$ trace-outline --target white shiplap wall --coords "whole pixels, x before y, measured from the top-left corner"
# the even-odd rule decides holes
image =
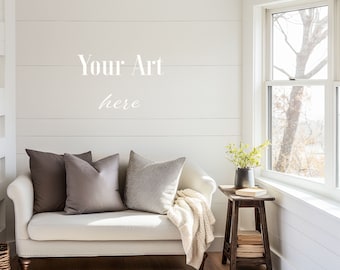
[[[5,180],[6,176],[5,169],[5,153],[6,155],[5,146],[5,117],[6,113],[5,106],[5,99],[4,76],[5,65],[4,56],[4,42],[5,38],[4,31],[4,1],[0,1],[0,241],[3,241],[5,237],[6,220],[5,201]]]
[[[28,159],[23,149],[30,148],[62,153],[92,150],[96,159],[119,151],[122,161],[127,161],[130,148],[152,159],[161,160],[184,156],[203,167],[220,184],[232,183],[233,168],[224,157],[224,146],[230,142],[238,142],[240,137],[241,43],[241,0],[176,0],[172,1],[156,0],[122,0],[16,0],[17,74],[17,161],[18,173],[28,170]],[[103,76],[83,76],[78,54],[92,54],[94,58],[101,59],[125,60],[127,64],[122,69],[122,76],[109,77]],[[163,76],[142,77],[130,75],[137,53],[149,60],[162,59]],[[126,111],[97,109],[100,102],[111,92],[114,98],[138,99],[141,103],[141,108]],[[225,198],[217,191],[212,205],[217,218],[216,235],[222,237],[224,232]],[[221,248],[220,242],[216,247]]]
[[[281,184],[272,185],[265,181],[261,183],[277,198],[275,202],[267,205],[268,224],[270,231],[270,236],[274,269],[283,270],[302,270],[306,269],[321,270],[328,270],[339,269],[340,265],[340,251],[338,244],[340,240],[339,225],[339,216],[333,214],[339,210],[336,204],[327,202],[327,198],[323,198],[306,193],[300,193],[290,188],[276,188]]]
[[[10,181],[15,178],[16,172],[16,149],[15,124],[16,120],[15,113],[15,44],[15,33],[14,2],[10,0],[2,0],[0,3],[0,241],[6,241],[6,229],[8,224],[12,224],[12,211],[6,196],[6,190]]]

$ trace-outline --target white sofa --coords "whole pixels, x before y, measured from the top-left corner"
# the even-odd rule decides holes
[[[183,255],[184,253],[178,229],[168,220],[167,216],[151,213],[132,210],[76,215],[66,215],[62,212],[47,212],[33,215],[33,206],[34,194],[32,182],[29,175],[20,175],[9,186],[7,192],[9,197],[13,200],[15,215],[15,231],[16,249],[22,269],[28,269],[32,258],[51,257],[80,257],[150,255]],[[204,195],[210,205],[212,196],[216,189],[215,181],[201,169],[187,162],[183,169],[179,184],[179,189],[189,188],[197,191]]]

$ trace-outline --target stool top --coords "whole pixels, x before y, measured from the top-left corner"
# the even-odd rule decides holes
[[[238,200],[239,201],[274,201],[275,199],[276,198],[267,194],[259,196],[243,196],[235,195],[236,188],[232,185],[219,185],[218,188],[230,199],[234,201]]]

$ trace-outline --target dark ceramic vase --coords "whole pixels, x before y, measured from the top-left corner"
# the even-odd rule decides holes
[[[235,188],[241,188],[254,187],[255,185],[254,173],[254,169],[252,168],[237,168],[235,172],[235,178],[234,182]]]

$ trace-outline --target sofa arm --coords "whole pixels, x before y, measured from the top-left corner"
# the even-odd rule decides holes
[[[8,197],[12,200],[14,204],[15,220],[15,232],[17,240],[22,239],[29,239],[27,228],[28,223],[33,215],[33,210],[34,196],[33,185],[29,175],[20,175],[8,186],[7,191]]]
[[[189,188],[201,193],[201,194],[205,196],[209,205],[210,206],[211,206],[212,196],[216,189],[217,188],[216,183],[204,170],[197,166],[192,163],[186,162],[184,167],[182,173],[179,184],[179,189],[182,189]]]

